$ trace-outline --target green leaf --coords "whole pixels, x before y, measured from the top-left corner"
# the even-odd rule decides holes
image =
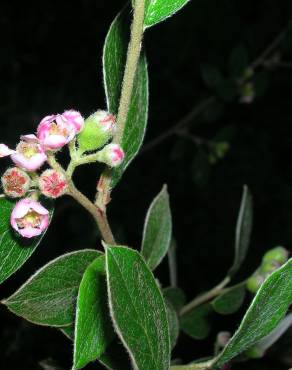
[[[210,303],[206,303],[201,305],[182,315],[180,319],[180,324],[181,328],[184,332],[190,336],[195,339],[201,340],[206,338],[210,334],[211,326],[209,320],[209,315],[213,312],[212,307]]]
[[[179,288],[172,287],[168,287],[164,289],[163,290],[163,294],[165,298],[169,301],[176,310],[177,311],[178,311],[185,305],[186,301],[186,297],[184,291]]]
[[[205,64],[206,65],[202,65],[201,70],[202,77],[207,86],[212,89],[216,87],[223,82],[223,77],[221,72],[219,68],[215,65]]]
[[[242,283],[230,288],[224,293],[218,297],[214,300],[212,302],[213,309],[218,313],[223,315],[227,315],[235,313],[241,306],[243,304],[246,292],[245,285],[245,283]]]
[[[103,61],[104,83],[107,100],[108,111],[114,114],[118,114],[118,110],[124,72],[126,60],[130,31],[129,8],[127,6],[116,18],[113,22],[106,37],[103,56]],[[125,170],[138,152],[142,144],[144,137],[147,123],[148,113],[148,76],[146,58],[142,52],[137,69],[130,106],[124,132],[121,141],[121,145],[125,153],[125,158],[121,166],[112,170],[112,188],[116,185]]]
[[[170,361],[170,340],[166,307],[162,295],[152,274],[141,255],[138,252],[125,247],[115,246],[106,246],[106,264],[110,309],[115,329],[129,353],[135,368],[142,370],[147,370],[151,369],[160,370],[168,370]]]
[[[154,25],[163,21],[167,18],[173,15],[183,7],[190,1],[188,0],[146,0],[145,9],[145,17],[144,21],[145,27],[149,27]]]
[[[253,209],[252,196],[246,184],[244,187],[242,199],[236,227],[235,246],[235,256],[234,260],[233,265],[227,274],[232,277],[236,273],[240,267],[246,256],[250,242],[250,238],[252,229],[253,215]]]
[[[74,355],[74,369],[80,369],[101,356],[115,336],[108,311],[106,282],[105,273],[105,255],[99,257],[90,264],[85,271],[79,289],[77,301],[75,328]]]
[[[31,239],[25,239],[15,234],[10,225],[10,216],[16,202],[4,198],[0,198],[0,215],[1,213],[0,222],[0,283],[4,282],[9,277],[19,269],[33,253],[41,241],[44,236],[44,233],[39,237]],[[51,210],[51,217],[52,215],[52,207],[46,206],[47,208]]]
[[[171,241],[172,231],[172,221],[169,203],[169,197],[166,186],[163,186],[161,191],[152,202],[148,210],[145,221],[143,235],[142,247],[141,252],[150,269],[153,270],[158,266],[167,253]]]
[[[82,250],[66,254],[50,262],[38,271],[8,299],[2,302],[7,306],[10,311],[36,324],[54,326],[65,326],[69,325],[74,321],[75,309],[75,304],[80,283],[84,272],[89,264],[102,253],[94,250]]]
[[[219,368],[236,356],[241,353],[266,336],[279,324],[284,317],[288,309],[292,302],[292,258],[287,263],[270,275],[262,285],[246,313],[239,328],[227,345],[218,357],[214,365]]]
[[[180,328],[179,327],[179,321],[177,312],[171,303],[166,300],[166,304],[168,321],[170,338],[171,348],[172,350],[175,346],[179,335]]]
[[[249,62],[248,54],[246,49],[243,45],[239,45],[233,49],[230,55],[229,64],[230,75],[235,79],[239,79],[243,77],[246,69],[248,68]]]

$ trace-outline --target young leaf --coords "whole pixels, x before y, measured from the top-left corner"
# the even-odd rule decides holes
[[[223,315],[227,315],[235,313],[241,306],[244,300],[246,292],[245,285],[246,284],[239,284],[235,286],[230,288],[224,293],[218,297],[214,300],[212,302],[213,309],[218,313]]]
[[[189,0],[145,0],[145,17],[144,21],[145,27],[149,27],[161,22],[167,18],[173,15],[187,4]]]
[[[239,45],[233,49],[230,55],[229,64],[229,68],[231,77],[235,79],[238,79],[243,77],[245,72],[248,67],[249,63],[249,60],[246,48],[242,45]]]
[[[182,315],[180,319],[180,325],[182,330],[187,334],[193,338],[201,340],[206,338],[210,334],[211,326],[209,320],[209,315],[213,312],[212,307],[210,303],[206,303],[201,305]]]
[[[287,263],[270,275],[262,285],[250,306],[243,319],[239,328],[227,345],[218,357],[214,365],[219,368],[236,356],[241,353],[266,336],[281,322],[292,302],[292,258]]]
[[[42,240],[44,233],[40,236],[36,238],[30,239],[26,239],[16,235],[13,231],[10,225],[10,215],[16,203],[5,198],[0,198],[0,215],[1,213],[0,222],[0,284],[4,281],[20,268],[33,253]],[[51,216],[52,214],[52,207],[46,207],[51,209]]]
[[[170,337],[171,348],[172,350],[175,346],[179,335],[179,323],[178,316],[177,312],[171,303],[166,300],[166,304],[168,320]]]
[[[127,47],[129,39],[130,30],[129,9],[127,6],[116,18],[113,22],[106,37],[103,56],[103,62],[104,82],[108,108],[111,113],[117,114],[118,110],[127,53]],[[145,133],[148,115],[148,76],[146,58],[142,52],[139,62],[134,83],[133,93],[124,132],[120,143],[125,153],[125,158],[121,166],[112,170],[112,188],[116,185],[125,170],[136,155],[142,144]]]
[[[177,311],[179,311],[183,306],[186,302],[186,297],[184,292],[180,288],[168,287],[164,289],[163,290],[163,294],[165,298],[169,301],[176,310]]]
[[[239,213],[237,223],[236,229],[235,244],[235,256],[234,260],[233,265],[227,274],[232,277],[238,270],[245,258],[248,250],[252,228],[253,211],[252,196],[247,186],[244,186],[243,194]]]
[[[66,254],[50,262],[38,271],[8,299],[2,302],[7,306],[10,311],[36,324],[54,326],[66,326],[71,324],[74,320],[75,304],[78,292],[79,285],[84,272],[89,264],[102,253],[94,250],[82,250]]]
[[[142,370],[147,370],[151,369],[160,370],[168,370],[170,359],[170,340],[166,307],[162,295],[152,274],[141,255],[138,252],[125,247],[115,246],[106,246],[106,265],[109,297],[110,309],[115,329],[129,353],[135,368]]]
[[[74,369],[81,369],[90,362],[95,360],[101,356],[115,336],[108,311],[106,282],[105,273],[105,260],[104,256],[100,256],[89,265],[86,269],[80,284],[77,302],[75,325],[74,358]]]
[[[144,227],[141,253],[145,259],[150,269],[153,270],[158,266],[166,254],[171,241],[172,229],[172,224],[171,213],[169,205],[169,198],[166,186],[163,186],[162,190],[152,202],[146,216]]]

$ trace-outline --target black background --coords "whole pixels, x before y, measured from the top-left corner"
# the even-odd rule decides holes
[[[177,243],[179,282],[189,299],[219,282],[232,262],[235,225],[243,184],[248,184],[254,196],[255,220],[250,251],[246,262],[236,279],[247,277],[258,265],[264,251],[278,244],[291,248],[292,238],[292,116],[291,112],[292,56],[290,50],[292,32],[288,32],[275,50],[281,57],[281,64],[266,70],[268,82],[265,92],[250,105],[238,103],[238,97],[229,102],[217,96],[216,103],[195,119],[190,131],[197,139],[212,140],[223,128],[228,134],[230,148],[225,157],[212,166],[208,161],[208,151],[204,145],[197,145],[187,138],[172,136],[151,150],[146,150],[136,158],[113,193],[113,200],[109,208],[109,218],[118,241],[139,249],[145,213],[149,204],[164,183],[168,183],[174,222],[174,233]],[[86,116],[98,109],[105,108],[101,61],[103,44],[109,25],[123,5],[124,1],[81,0],[77,2],[57,1],[21,1],[11,0],[0,3],[0,107],[1,141],[13,146],[21,133],[32,133],[43,116],[71,108],[79,110]],[[149,124],[145,142],[150,142],[175,124],[201,101],[213,93],[202,79],[201,68],[207,64],[216,65],[226,75],[231,51],[240,44],[245,46],[252,63],[288,23],[292,15],[292,2],[287,0],[192,0],[188,6],[173,18],[147,31],[144,40],[148,58],[150,79],[150,101]],[[60,368],[70,369],[72,346],[62,334],[51,328],[36,327],[12,315],[2,306],[0,310],[0,369],[41,369],[39,362],[51,358]],[[29,262],[14,276],[0,288],[1,298],[10,294],[38,268],[53,258],[71,250],[95,247],[99,239],[92,219],[69,198],[58,200],[55,216],[45,239]],[[210,354],[217,330],[235,330],[244,310],[228,318],[218,317],[209,340],[197,343],[182,335],[173,356],[187,361]],[[286,369],[291,366],[291,338],[287,335],[263,360],[236,365],[234,369]],[[93,197],[99,169],[91,166],[77,171],[76,180],[79,187]],[[156,270],[163,285],[168,286],[167,262]],[[2,172],[9,162],[3,159],[1,165]],[[87,368],[98,368],[97,364]]]

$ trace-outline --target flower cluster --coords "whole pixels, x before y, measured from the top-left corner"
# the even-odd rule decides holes
[[[124,158],[124,153],[118,144],[107,144],[113,136],[115,128],[115,117],[106,111],[98,111],[85,120],[79,112],[74,110],[68,110],[63,113],[46,116],[42,119],[37,128],[36,134],[23,135],[14,150],[4,144],[0,144],[0,158],[10,156],[15,166],[6,170],[1,179],[2,187],[6,196],[13,198],[22,198],[16,204],[11,216],[11,226],[23,237],[29,238],[39,235],[48,227],[49,219],[49,211],[41,205],[38,199],[40,193],[50,198],[57,198],[65,194],[68,190],[68,179],[65,172],[51,167],[40,174],[36,173],[47,161],[49,157],[54,156],[57,152],[77,138],[78,148],[74,145],[75,156],[81,158],[87,152],[97,151],[96,160],[105,163],[112,168],[120,165]]]

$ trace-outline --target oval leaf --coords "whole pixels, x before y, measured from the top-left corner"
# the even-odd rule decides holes
[[[34,274],[22,287],[6,300],[2,302],[7,306],[9,310],[31,322],[42,325],[57,326],[66,326],[71,324],[74,320],[75,304],[78,292],[79,285],[84,272],[89,264],[102,253],[94,250],[83,250],[66,254],[50,262]]]
[[[170,361],[170,341],[167,314],[165,303],[154,277],[140,254],[136,251],[124,247],[110,246],[106,246],[106,265],[110,308],[112,317],[116,331],[127,349],[136,368],[140,370],[147,370],[151,369],[160,370],[168,370]]]
[[[252,228],[253,215],[253,211],[252,196],[247,186],[244,186],[243,194],[239,213],[237,223],[236,229],[235,244],[235,256],[234,260],[233,265],[229,271],[228,275],[233,276],[237,272],[245,258],[248,250]]]
[[[100,256],[86,268],[79,289],[77,301],[75,328],[74,355],[74,369],[80,369],[90,362],[95,360],[101,356],[115,336],[108,311],[106,282],[105,273],[105,260],[104,256]]]
[[[243,304],[246,292],[245,285],[246,284],[240,284],[230,288],[224,293],[218,297],[214,300],[212,302],[213,309],[218,313],[223,315],[227,315],[235,313],[241,306]]]
[[[259,290],[245,315],[239,328],[227,345],[218,357],[214,365],[219,368],[236,356],[241,353],[266,336],[279,324],[285,315],[292,301],[292,258],[287,263],[268,277]]]
[[[176,310],[176,311],[180,311],[181,308],[185,305],[186,301],[186,297],[184,291],[179,288],[173,287],[168,287],[164,289],[163,290],[163,294],[165,298],[169,301]]]
[[[19,269],[33,253],[43,238],[45,233],[36,238],[30,239],[26,239],[19,236],[14,233],[10,225],[10,216],[16,202],[4,198],[0,198],[0,215],[1,213],[0,222],[0,284],[4,281]],[[45,206],[52,210],[52,207]]]
[[[168,320],[170,337],[171,348],[172,350],[175,346],[179,335],[179,323],[178,316],[177,312],[171,303],[166,300],[166,304]]]
[[[144,226],[142,246],[141,253],[145,259],[150,269],[153,270],[158,266],[166,254],[170,245],[172,232],[172,224],[171,213],[169,205],[169,198],[166,185],[164,186],[161,191],[153,201],[147,213]]]
[[[146,0],[145,5],[145,19],[144,21],[145,27],[149,27],[159,23],[169,17],[173,15],[187,4],[189,0]]]
[[[138,65],[135,78],[132,96],[124,132],[120,143],[125,153],[125,158],[121,166],[112,170],[112,188],[116,185],[125,170],[136,155],[140,148],[144,138],[148,115],[148,75],[146,57],[142,52]],[[103,65],[104,83],[107,100],[108,109],[112,114],[117,114],[118,110],[124,72],[126,60],[130,31],[129,7],[126,7],[116,18],[111,25],[105,41],[103,57]]]
[[[206,303],[201,305],[182,315],[180,319],[180,327],[186,334],[195,339],[201,340],[206,338],[209,334],[211,330],[211,325],[209,319],[210,313],[211,315],[213,311],[210,303]]]

